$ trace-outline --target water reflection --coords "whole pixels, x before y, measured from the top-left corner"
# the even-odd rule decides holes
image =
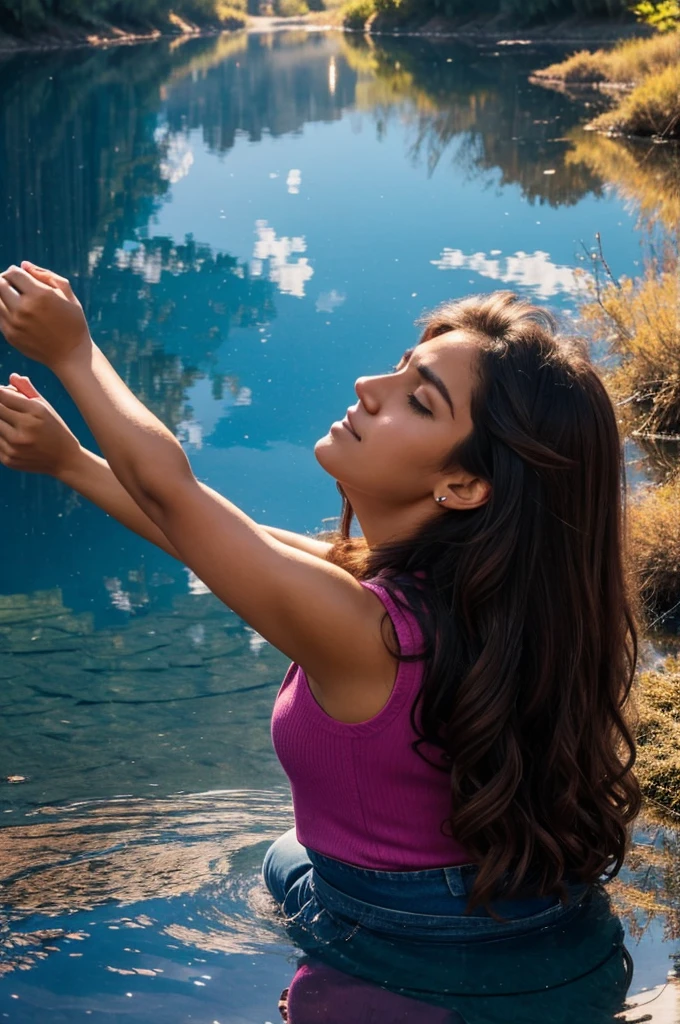
[[[677,838],[651,820],[640,832],[625,881],[597,890],[572,918],[518,938],[450,944],[385,940],[361,930],[336,946],[310,949],[296,967],[286,963],[287,941],[258,874],[265,846],[289,826],[291,811],[286,789],[260,791],[236,790],[144,798],[120,798],[40,807],[20,823],[0,830],[2,908],[0,912],[0,967],[6,993],[20,994],[19,1021],[37,1021],[48,1010],[51,1020],[79,1021],[94,1010],[117,1013],[118,999],[133,998],[125,1019],[182,1021],[188,1013],[213,1013],[217,1021],[274,1020],[276,986],[289,988],[282,1010],[294,1024],[360,1021],[477,1024],[514,1020],[558,1024],[581,1020],[599,1024],[647,1019],[661,1023],[677,1004],[677,988],[633,986],[631,955],[656,912],[669,929],[666,939],[678,935],[670,914],[676,898],[672,873],[677,862]],[[246,965],[254,978],[259,960],[268,973],[267,1004],[246,993],[242,973]],[[188,986],[206,989],[189,995]],[[629,990],[639,993],[627,1002]]]
[[[87,801],[61,808],[43,807],[24,823],[1,830],[3,911],[0,917],[0,974],[47,970],[47,960],[59,953],[97,959],[106,940],[117,943],[114,959],[101,958],[97,968],[79,987],[82,1005],[103,989],[105,973],[132,992],[150,976],[168,990],[168,962],[180,964],[190,949],[196,962],[218,962],[226,956],[262,956],[280,951],[283,934],[258,873],[266,844],[285,830],[291,818],[287,792],[228,791],[152,799]],[[315,951],[315,962],[302,962],[288,990],[288,1019],[293,1022],[365,1020],[441,1022],[448,1021],[570,1021],[609,1022],[621,1008],[631,980],[631,962],[624,948],[624,932],[604,890],[595,890],[592,898],[569,921],[509,940],[445,944],[384,940],[362,930],[344,942]],[[209,966],[201,976],[212,983],[214,972]],[[214,1000],[224,997],[212,987]]]
[[[380,134],[384,134],[391,120],[405,121],[409,129],[411,159],[425,162],[431,174],[446,154],[467,166],[471,174],[499,169],[495,180],[499,186],[518,183],[528,201],[557,206],[572,205],[588,194],[602,195],[602,179],[583,164],[565,162],[566,132],[583,118],[579,104],[557,92],[544,93],[526,80],[531,67],[545,58],[545,52],[531,48],[499,51],[449,40],[444,43],[402,41],[382,39],[378,44],[348,36],[343,39],[345,59],[358,70],[357,107],[371,113]]]
[[[390,950],[391,959],[388,977],[369,979],[360,975],[372,969],[344,954],[325,953],[323,960],[311,959],[300,965],[287,993],[281,1017],[292,1024],[311,1024],[315,1022],[378,1021],[394,1024],[488,1024],[511,1021],[559,1024],[585,1019],[591,1024],[611,1024],[619,1018],[632,977],[632,964],[623,944],[623,930],[608,906],[606,895],[602,892],[581,919],[567,927],[524,938],[520,943],[508,940],[437,949],[426,944],[417,950],[404,944]]]
[[[238,59],[212,61],[200,73],[171,82],[164,109],[169,127],[174,131],[198,129],[208,149],[223,154],[233,147],[239,133],[245,133],[249,141],[258,142],[264,137],[299,131],[310,122],[338,120],[345,109],[354,104],[356,73],[346,60],[338,59],[339,37],[290,32],[248,35],[246,50]]]
[[[555,265],[547,252],[538,251],[531,254],[519,251],[511,255],[503,256],[500,250],[493,250],[488,254],[481,252],[465,253],[459,249],[445,248],[439,258],[430,262],[440,270],[454,270],[469,269],[484,278],[528,292],[540,303],[548,303],[558,295],[576,297],[584,292],[584,273],[578,268]]]
[[[580,242],[607,223],[622,271],[633,272],[639,243],[630,224],[639,216],[672,229],[679,219],[677,159],[668,147],[641,148],[581,133],[582,104],[527,83],[528,71],[553,57],[524,49],[277,33],[0,60],[3,117],[0,139],[0,262],[26,256],[73,277],[101,345],[128,384],[182,439],[198,474],[263,522],[309,530],[338,510],[334,486],[314,483],[313,442],[346,405],[357,373],[384,371],[412,339],[411,320],[439,300],[504,284],[566,310],[587,278],[575,271]],[[272,918],[258,878],[263,847],[291,822],[283,780],[269,742],[269,714],[287,661],[229,613],[180,565],[120,528],[52,480],[0,471],[0,631],[2,830],[0,957],[18,1000],[1,1006],[18,1021],[74,1022],[98,1012],[134,1021],[204,1019],[249,1024],[275,1019],[276,995],[292,975],[289,944]],[[332,964],[306,963],[290,988],[291,1020],[400,1020],[608,1020],[618,1012],[630,980],[619,921],[604,903],[602,915],[587,930],[485,958],[472,951],[452,966],[444,951],[395,950],[388,971],[373,944],[346,946]],[[641,824],[625,873],[609,889],[647,986],[666,977],[665,953],[645,953],[655,939],[679,942],[677,833],[650,820]],[[87,444],[84,426],[53,378],[1,349],[0,378],[26,370]],[[435,1006],[445,966],[458,1002]],[[394,992],[394,965],[407,992]],[[530,996],[526,984],[549,989]]]
[[[193,51],[211,49],[215,42],[206,39],[189,48],[172,49],[166,44],[152,44],[133,53],[127,46],[106,51],[85,49],[0,60],[0,87],[3,97],[3,129],[0,140],[0,260],[4,266],[23,255],[43,265],[63,267],[64,274],[86,276],[88,255],[109,230],[122,241],[135,225],[147,218],[170,185],[162,170],[168,145],[155,132],[163,82],[190,62]]]
[[[639,214],[643,226],[660,225],[674,233],[680,223],[680,155],[676,146],[663,146],[629,140],[603,137],[579,128],[572,131],[569,135],[572,146],[565,156],[568,164],[585,166],[607,183],[607,188],[612,189]]]
[[[6,815],[2,823],[9,826],[24,809],[91,796],[109,797],[122,793],[166,795],[181,789],[197,791],[211,787],[272,787],[285,781],[269,743],[269,720],[274,697],[288,663],[284,656],[267,644],[194,580],[188,582],[194,593],[173,596],[169,608],[148,608],[151,593],[186,587],[186,571],[175,562],[177,580],[150,579],[142,572],[134,580],[107,577],[107,597],[121,609],[131,605],[137,614],[119,612],[120,623],[95,629],[92,614],[71,612],[59,591],[0,597],[0,632],[3,734],[0,780],[18,776],[22,781],[0,787],[0,812]]]
[[[179,245],[166,238],[151,237],[127,242],[123,247],[99,248],[91,257],[90,288],[97,307],[97,336],[109,359],[139,397],[175,432],[187,414],[187,391],[207,374],[216,400],[224,400],[225,388],[244,405],[244,396],[236,381],[215,369],[215,354],[234,328],[245,329],[271,320],[275,315],[270,284],[264,279],[253,280],[248,266],[226,253],[217,253],[189,238]],[[223,415],[228,415],[229,404],[226,400]]]
[[[204,476],[219,488],[224,475],[230,496],[257,516],[267,507],[250,485],[286,466],[288,473],[268,488],[277,524],[299,528],[292,513],[280,514],[287,475],[300,495],[308,491],[312,443],[328,426],[329,408],[344,409],[352,378],[331,392],[308,356],[291,345],[306,336],[316,348],[331,337],[323,352],[330,381],[350,364],[343,351],[358,329],[351,320],[361,286],[378,290],[367,269],[380,267],[376,241],[391,219],[387,209],[362,256],[361,211],[351,238],[350,277],[327,275],[340,250],[331,197],[319,214],[329,222],[314,239],[284,205],[267,212],[256,191],[240,204],[254,201],[246,247],[236,238],[230,173],[224,163],[218,242],[157,232],[154,221],[172,202],[175,190],[200,172],[205,152],[222,159],[242,141],[260,145],[316,125],[334,125],[345,117],[370,117],[383,139],[390,123],[404,137],[411,158],[434,169],[446,151],[477,180],[496,167],[496,186],[518,183],[525,198],[559,207],[602,192],[612,167],[598,165],[570,134],[583,114],[578,103],[525,81],[539,55],[525,48],[475,49],[464,45],[380,40],[379,45],[337,35],[279,33],[64,53],[0,60],[0,84],[5,98],[0,153],[0,258],[4,265],[23,256],[57,267],[74,280],[100,344],[132,389],[170,426],[191,452],[228,448],[239,465],[235,474],[206,456]],[[146,577],[169,575],[168,559],[103,519],[54,481],[3,472],[0,528],[10,555],[0,590],[16,593],[26,578],[34,590],[65,586],[70,607],[100,611],[111,590],[102,580],[123,578],[146,561]],[[580,287],[568,253],[557,259],[547,244],[524,248],[505,237],[502,250],[462,240],[456,218],[448,231],[409,266],[413,318],[428,300],[414,281],[429,268],[433,300],[502,281],[544,301],[571,303]],[[87,445],[92,443],[79,415],[50,375],[4,350],[0,355],[0,377],[28,370]],[[298,205],[319,172],[296,161],[269,173]],[[303,527],[311,530],[337,511],[332,483],[321,481]],[[377,296],[366,308],[363,330],[387,350],[390,336],[378,336],[371,321],[393,297]],[[243,445],[262,465],[248,474],[234,445]],[[90,553],[91,573],[73,570],[83,548]],[[210,195],[191,193],[192,222]],[[295,321],[280,305],[290,299],[300,305]],[[28,521],[11,513],[19,506],[32,509]],[[293,366],[303,401],[289,387]],[[637,188],[632,155],[625,172]],[[670,163],[663,182],[673,179]]]
[[[111,1014],[122,1011],[128,1021],[184,1021],[202,1004],[209,1019],[250,1020],[236,1012],[244,1009],[243,991],[234,993],[231,971],[240,972],[253,957],[282,959],[282,940],[258,873],[266,845],[289,825],[291,813],[287,791],[235,791],[176,796],[168,799],[88,801],[59,808],[44,806],[21,826],[0,829],[2,906],[0,910],[0,975],[4,975],[0,1007],[18,1021],[80,1021],[95,1012]]]

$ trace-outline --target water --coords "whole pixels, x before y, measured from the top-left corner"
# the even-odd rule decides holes
[[[414,319],[443,299],[508,286],[572,316],[594,263],[589,256],[599,230],[614,274],[636,273],[647,236],[639,216],[659,207],[625,173],[631,162],[658,193],[669,156],[583,135],[581,104],[528,83],[527,74],[561,51],[383,39],[368,46],[338,35],[289,33],[17,56],[1,61],[0,265],[28,258],[71,277],[101,345],[125,380],[181,439],[197,474],[261,522],[301,531],[317,529],[340,511],[335,485],[314,463],[313,444],[352,401],[355,377],[388,368],[415,338]],[[1,470],[0,475],[0,620],[2,735],[0,785],[3,908],[0,918],[0,1014],[11,1021],[141,1021],[260,1022],[278,1020],[277,997],[297,972],[295,953],[273,918],[257,877],[265,845],[292,823],[288,791],[269,741],[269,714],[287,661],[212,597],[188,571],[53,480]],[[374,1020],[600,1019],[609,1020],[623,999],[663,985],[679,951],[677,834],[647,816],[623,880],[611,889],[635,966],[632,981],[615,916],[603,905],[573,928],[553,957],[542,943],[510,952],[494,975],[484,974],[484,956],[462,953],[448,977],[470,980],[442,1006],[414,982],[400,1004],[382,989],[313,963],[299,973],[291,992],[291,1020],[334,1020],[340,1006]],[[93,441],[67,395],[47,372],[0,345],[0,379],[26,371],[88,447]],[[644,995],[660,1021],[674,1006],[674,986]],[[545,1000],[507,984],[525,976],[563,997]],[[632,480],[655,476],[655,465],[629,446]],[[359,975],[371,952],[359,949],[333,967]],[[392,959],[402,980],[416,971],[410,950],[398,949]],[[384,964],[372,976],[394,985]]]

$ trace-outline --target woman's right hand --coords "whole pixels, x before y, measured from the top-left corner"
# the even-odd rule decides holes
[[[78,440],[55,410],[34,387],[28,377],[11,374],[9,386],[0,386],[0,464],[12,469],[28,472],[48,474],[57,477],[76,462],[82,450]]]

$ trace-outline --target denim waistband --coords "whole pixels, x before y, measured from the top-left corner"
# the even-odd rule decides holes
[[[390,871],[365,868],[326,856],[307,849],[307,853],[314,868],[323,876],[343,891],[347,886],[351,892],[360,897],[362,892],[369,898],[379,892],[399,892],[401,899],[408,899],[410,894],[421,892],[425,888],[444,884],[452,897],[467,897],[471,891],[478,869],[475,864],[466,864],[458,866],[401,871]]]
[[[313,869],[313,884],[320,902],[329,912],[377,930],[407,929],[410,935],[420,934],[429,937],[433,934],[463,933],[467,936],[515,934],[550,924],[574,913],[590,887],[582,884],[568,884],[569,902],[563,905],[557,896],[518,898],[492,901],[491,908],[504,921],[498,921],[483,907],[477,907],[469,915],[465,912],[478,868],[473,864],[405,872],[383,871],[359,867],[307,850]]]

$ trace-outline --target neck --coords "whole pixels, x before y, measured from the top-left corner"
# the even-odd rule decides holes
[[[433,516],[432,498],[430,494],[418,502],[400,505],[384,502],[374,496],[351,490],[343,485],[344,492],[351,505],[369,549],[406,540],[414,534],[425,521]]]

